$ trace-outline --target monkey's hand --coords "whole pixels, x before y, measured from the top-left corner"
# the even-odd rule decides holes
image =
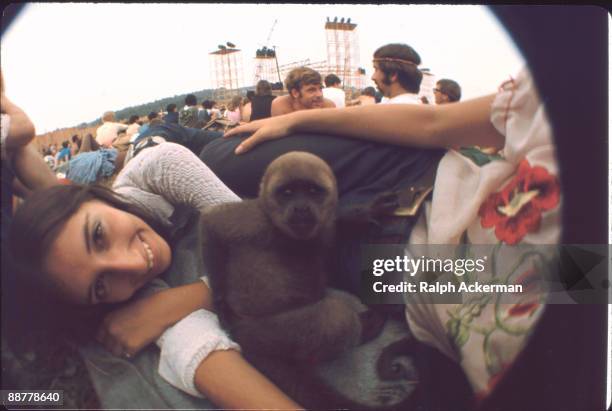
[[[245,153],[257,145],[265,141],[284,137],[291,134],[293,125],[293,113],[254,121],[237,127],[227,132],[223,137],[229,137],[236,136],[243,133],[253,133],[250,137],[246,138],[236,149],[234,153],[239,154]]]
[[[378,219],[383,216],[390,214],[399,207],[399,198],[396,192],[385,192],[377,196],[368,204],[353,206],[341,211],[338,216],[337,220],[340,233],[342,234],[346,233],[350,236],[355,233],[366,232],[368,227],[379,224]]]

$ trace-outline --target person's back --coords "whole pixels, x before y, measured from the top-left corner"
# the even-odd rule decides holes
[[[346,95],[344,91],[341,86],[341,80],[334,74],[328,74],[325,78],[324,82],[326,87],[322,90],[323,94],[323,97],[330,100],[334,103],[336,108],[342,108],[346,106]]]
[[[178,124],[179,120],[179,116],[178,112],[174,111],[175,112],[168,112],[164,117],[164,121],[167,123]]]
[[[334,87],[327,87],[322,90],[324,98],[330,99],[334,103],[337,108],[342,108],[346,106],[346,95],[343,89]]]
[[[211,120],[211,116],[206,108],[202,108],[198,110],[197,115],[198,120],[200,124],[205,125]]]
[[[102,120],[103,124],[96,130],[96,140],[98,144],[104,147],[111,147],[112,143],[117,137],[119,131],[125,130],[129,127],[127,125],[115,122],[115,117],[113,111],[103,113]]]
[[[196,106],[189,107],[184,107],[179,113],[178,124],[184,127],[195,128],[201,128],[197,126],[201,122],[198,118],[198,110]]]
[[[71,157],[71,153],[69,145],[67,141],[62,143],[62,148],[58,153],[56,156],[56,165],[68,161]]]
[[[261,96],[257,95],[253,97],[251,104],[251,114],[250,121],[271,117],[271,109],[272,101],[277,97],[272,95],[265,95]]]
[[[197,100],[195,95],[190,94],[185,97],[185,106],[180,111],[178,117],[178,124],[184,127],[195,128],[202,128],[204,124],[198,117],[198,113]]]
[[[128,126],[120,123],[110,122],[104,122],[96,131],[96,140],[98,144],[104,147],[110,147],[115,139],[116,139],[120,130],[126,130]]]

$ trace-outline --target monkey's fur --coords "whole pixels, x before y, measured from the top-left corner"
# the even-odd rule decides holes
[[[310,386],[312,381],[295,381],[295,374],[286,365],[302,367],[299,373],[305,379],[304,367],[309,368],[318,361],[335,358],[346,350],[374,337],[381,331],[384,321],[371,311],[360,312],[337,293],[326,292],[328,269],[328,257],[333,245],[335,234],[335,219],[338,196],[335,178],[330,168],[323,160],[309,153],[292,152],[279,157],[268,166],[261,183],[259,197],[254,200],[219,205],[202,214],[201,223],[203,236],[204,260],[212,289],[215,309],[222,324],[240,345],[246,357],[254,363],[298,401],[304,400],[287,385]]]

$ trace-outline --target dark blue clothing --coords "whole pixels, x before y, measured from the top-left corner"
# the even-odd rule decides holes
[[[138,131],[139,135],[142,135],[146,133],[150,126],[148,123],[141,125]]]
[[[164,118],[164,122],[170,124],[178,124],[179,120],[179,116],[178,112],[174,111],[176,112],[168,112]]]
[[[154,136],[158,136],[162,137],[168,141],[182,145],[188,148],[198,156],[203,148],[209,143],[221,137],[223,132],[205,130],[193,128],[184,127],[178,124],[168,123],[149,125],[145,131],[141,131],[134,143],[135,144],[145,137]]]
[[[291,151],[305,151],[319,156],[329,164],[337,178],[340,206],[369,203],[376,195],[386,191],[396,191],[410,187],[412,183],[420,179],[431,167],[436,165],[446,151],[439,149],[427,149],[397,146],[341,137],[301,133],[280,139],[266,142],[239,156],[234,154],[234,149],[244,138],[238,137],[214,141],[205,147],[200,156],[204,163],[233,191],[241,197],[253,198],[257,196],[259,183],[267,165],[277,157]]]

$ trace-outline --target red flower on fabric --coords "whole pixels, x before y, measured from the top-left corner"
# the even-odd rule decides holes
[[[487,387],[484,389],[474,394],[474,398],[477,405],[482,403],[485,398],[493,391],[497,384],[501,381],[508,370],[511,364],[505,363],[501,363],[499,371],[490,377],[487,383]]]
[[[541,291],[541,281],[535,269],[531,268],[522,273],[514,282],[516,284],[522,286],[524,295],[521,301],[514,304],[508,309],[507,313],[509,317],[514,317],[531,316],[540,306],[538,295]]]
[[[527,160],[523,160],[519,165],[516,175],[501,191],[491,194],[481,205],[478,214],[481,219],[481,227],[486,228],[495,227],[495,234],[498,239],[510,245],[520,242],[527,233],[539,231],[542,212],[552,209],[558,205],[560,198],[560,186],[557,177],[549,173],[544,167],[538,166],[532,167]]]

